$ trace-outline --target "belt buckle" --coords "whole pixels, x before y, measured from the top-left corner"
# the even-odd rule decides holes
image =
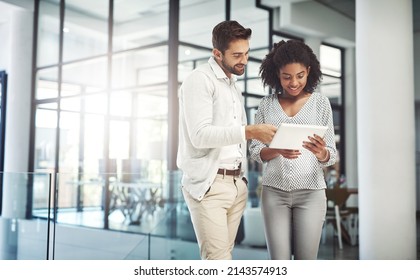
[[[225,177],[229,175],[227,174],[229,170],[225,168],[223,170],[223,175],[222,173],[223,177]]]

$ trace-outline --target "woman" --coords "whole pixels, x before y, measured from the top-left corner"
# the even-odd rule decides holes
[[[304,124],[328,126],[324,139],[316,135],[310,136],[307,141],[302,143],[302,149],[296,150],[272,149],[258,140],[252,140],[250,147],[251,157],[261,163],[267,163],[263,172],[261,205],[269,254],[271,259],[317,259],[321,234],[326,212],[325,182],[323,168],[335,164],[337,156],[331,106],[328,98],[317,92],[315,90],[322,77],[319,62],[310,47],[298,40],[291,40],[278,42],[265,58],[260,68],[260,74],[264,86],[269,86],[276,92],[265,97],[261,100],[255,120],[256,123],[266,123],[278,126],[282,123]]]

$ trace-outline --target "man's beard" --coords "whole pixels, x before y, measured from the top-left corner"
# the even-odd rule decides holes
[[[232,67],[232,66],[227,65],[224,61],[224,59],[222,59],[221,63],[224,69],[230,73],[235,75],[239,76],[243,74],[245,70],[245,68],[244,68],[240,70],[235,70],[235,67],[236,65]]]

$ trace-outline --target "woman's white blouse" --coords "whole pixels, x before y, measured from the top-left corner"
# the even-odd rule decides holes
[[[324,138],[326,146],[330,154],[330,158],[328,162],[323,163],[319,162],[314,154],[302,147],[300,156],[296,159],[287,159],[281,156],[275,158],[267,162],[263,162],[260,156],[261,149],[268,146],[257,140],[252,140],[249,149],[251,158],[266,165],[263,170],[262,185],[277,188],[286,191],[291,191],[301,189],[322,189],[326,187],[323,168],[334,164],[337,158],[337,154],[331,105],[327,97],[315,91],[296,115],[289,117],[283,110],[279,102],[276,94],[272,94],[263,98],[260,103],[255,119],[255,124],[264,123],[272,124],[278,127],[282,123],[317,125],[329,126]]]

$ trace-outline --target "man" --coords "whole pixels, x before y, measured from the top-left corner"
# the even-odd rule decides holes
[[[213,46],[212,55],[207,64],[197,67],[184,81],[180,89],[179,100],[180,111],[179,144],[177,163],[183,173],[182,182],[182,191],[189,210],[199,246],[202,259],[232,259],[232,252],[236,235],[246,204],[248,191],[246,180],[242,175],[242,162],[246,156],[246,139],[257,139],[265,143],[271,142],[277,128],[269,124],[253,125],[247,125],[246,116],[242,100],[242,94],[235,84],[236,80],[235,75],[240,75],[244,73],[248,58],[251,29],[245,28],[235,21],[224,21],[214,27],[212,40]]]

